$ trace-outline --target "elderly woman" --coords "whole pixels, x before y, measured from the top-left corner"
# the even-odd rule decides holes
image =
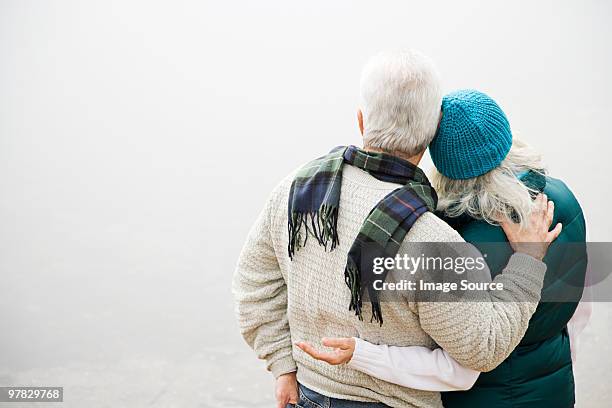
[[[506,219],[524,223],[531,211],[535,194],[543,191],[555,205],[555,223],[562,223],[564,229],[544,259],[548,266],[541,301],[520,344],[501,365],[488,373],[481,373],[461,366],[442,349],[431,350],[424,347],[398,347],[372,344],[357,338],[323,339],[323,345],[334,348],[333,352],[322,352],[307,343],[297,343],[300,348],[315,358],[334,364],[348,363],[350,367],[387,381],[412,388],[435,391],[464,391],[443,393],[444,406],[448,408],[470,407],[523,408],[550,407],[561,408],[574,406],[574,381],[572,367],[571,337],[581,328],[589,309],[576,311],[584,283],[587,260],[585,245],[586,227],[582,210],[574,195],[562,181],[545,175],[540,155],[523,143],[513,138],[505,114],[489,96],[475,90],[461,90],[443,97],[442,116],[437,134],[430,146],[430,152],[437,171],[432,181],[439,196],[438,211],[463,237],[488,255],[487,262],[494,276],[501,271],[510,252],[506,237],[500,225]],[[492,243],[496,243],[494,251],[490,251]]]

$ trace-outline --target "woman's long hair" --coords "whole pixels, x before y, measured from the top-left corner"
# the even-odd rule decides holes
[[[520,140],[514,139],[509,153],[499,166],[487,173],[477,177],[464,180],[451,179],[443,175],[436,170],[433,176],[432,183],[439,195],[438,210],[450,217],[456,217],[466,214],[476,219],[481,219],[495,226],[506,219],[514,220],[524,226],[533,206],[532,194],[538,192],[526,186],[518,177],[530,170],[544,174],[545,168],[540,154]]]

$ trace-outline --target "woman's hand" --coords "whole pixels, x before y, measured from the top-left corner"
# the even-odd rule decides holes
[[[285,374],[281,375],[276,379],[275,396],[277,403],[277,408],[285,408],[289,404],[297,404],[298,400],[298,385],[295,372]]]
[[[353,355],[355,348],[355,338],[323,338],[321,343],[325,346],[333,348],[333,351],[327,352],[322,352],[318,351],[310,344],[306,342],[297,342],[296,344],[299,348],[312,357],[318,360],[326,362],[332,365],[337,365],[346,363],[350,361]]]
[[[549,246],[559,235],[562,229],[562,225],[559,222],[552,231],[548,231],[553,221],[554,211],[554,203],[548,200],[546,194],[539,194],[536,198],[534,204],[534,208],[529,218],[527,227],[523,228],[518,224],[508,221],[500,223],[507,237],[510,244],[515,252],[521,252],[540,260],[545,256]]]

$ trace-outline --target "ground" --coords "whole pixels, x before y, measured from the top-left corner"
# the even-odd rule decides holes
[[[4,373],[0,375],[0,383],[19,385],[64,385],[64,403],[0,404],[9,408],[30,407],[94,408],[99,407],[151,407],[155,408],[186,407],[217,408],[268,408],[273,406],[272,393],[273,384],[271,375],[266,372],[263,365],[239,338],[234,338],[224,346],[202,348],[200,353],[181,360],[125,359],[114,364],[82,365],[73,365],[57,368],[33,369],[17,373]],[[612,395],[608,380],[612,361],[611,335],[612,303],[596,303],[594,307],[593,319],[582,336],[576,368],[577,400],[576,408],[600,408],[608,404]]]

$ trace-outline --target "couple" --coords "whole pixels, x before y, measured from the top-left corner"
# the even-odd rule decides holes
[[[577,301],[539,302],[555,296],[557,279],[585,282],[586,250],[565,258],[561,244],[571,242],[585,243],[585,221],[579,204],[564,182],[545,175],[540,156],[523,143],[513,139],[505,114],[490,97],[475,90],[461,90],[442,97],[439,79],[431,60],[414,50],[377,55],[364,67],[361,82],[362,105],[357,115],[364,146],[337,148],[291,173],[274,189],[248,237],[234,274],[233,287],[241,333],[275,377],[277,406],[349,408],[412,407],[573,407],[572,338],[581,328],[589,310],[582,311]],[[488,255],[484,274],[489,281],[503,284],[503,290],[485,292],[481,301],[434,301],[406,296],[405,301],[381,302],[371,288],[372,268],[361,258],[366,247],[378,248],[386,254],[420,256],[419,243],[457,244],[467,241],[474,246],[463,245],[472,256],[483,243],[501,243],[504,249]],[[437,171],[431,184],[418,165],[428,145]],[[482,279],[465,272],[462,279]]]

